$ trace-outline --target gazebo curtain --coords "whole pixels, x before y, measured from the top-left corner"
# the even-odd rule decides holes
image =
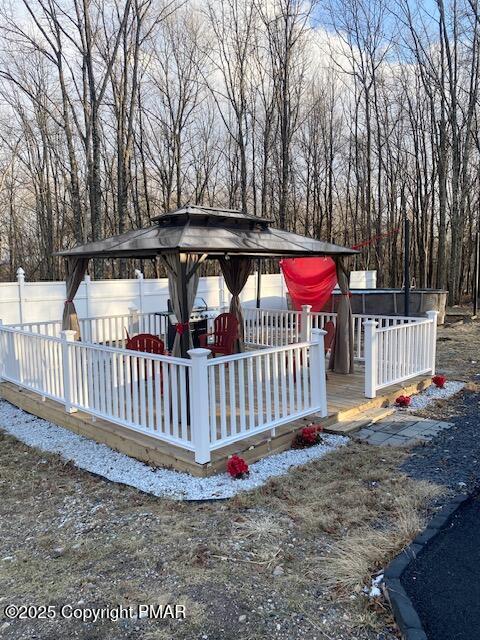
[[[182,353],[182,336],[185,332],[188,336],[188,348],[193,348],[193,344],[189,325],[189,321],[198,287],[199,276],[199,272],[198,268],[205,257],[200,254],[168,254],[161,257],[167,269],[169,285],[169,292],[170,298],[177,321],[177,329],[173,346],[173,355],[177,357],[186,357],[186,353]],[[184,297],[182,293],[184,285],[186,288],[186,296]]]
[[[88,258],[78,258],[68,257],[67,262],[66,293],[66,300],[64,306],[62,320],[62,330],[72,330],[76,332],[75,336],[75,340],[81,339],[79,322],[74,302],[73,301],[80,285],[84,278],[88,264]]]
[[[243,318],[242,310],[239,295],[247,282],[251,270],[252,260],[247,257],[241,257],[233,256],[228,258],[222,257],[219,260],[223,275],[228,289],[232,295],[230,306],[230,313],[236,316],[239,322],[239,335],[237,343],[237,351],[242,351],[244,335]]]
[[[337,312],[335,338],[332,346],[330,358],[329,368],[337,373],[348,374],[354,372],[353,318],[350,299],[349,282],[349,276],[340,257],[335,258],[338,283],[341,291],[340,302],[338,303]]]

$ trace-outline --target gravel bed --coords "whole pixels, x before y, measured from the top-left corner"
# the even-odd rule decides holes
[[[407,411],[418,411],[423,409],[430,404],[439,400],[445,400],[460,392],[464,388],[465,384],[464,382],[450,381],[445,384],[444,388],[439,388],[434,385],[433,384],[420,394],[412,396],[410,405],[408,406]]]
[[[468,492],[479,484],[480,468],[480,394],[466,392],[457,397],[448,408],[448,418],[444,418],[447,409],[439,407],[436,417],[440,420],[446,419],[454,425],[434,437],[430,443],[414,448],[411,457],[403,464],[402,469],[415,479],[423,479],[447,486],[457,491]]]
[[[242,491],[247,491],[261,486],[271,478],[286,474],[291,468],[319,458],[350,441],[347,437],[331,435],[323,435],[321,444],[302,450],[289,450],[279,454],[269,456],[250,466],[250,474],[246,479],[235,480],[225,473],[205,478],[197,478],[188,474],[149,466],[124,454],[27,413],[5,401],[0,401],[0,428],[26,444],[47,452],[59,454],[79,468],[94,473],[114,482],[122,483],[154,495],[180,500],[204,500],[230,498]]]

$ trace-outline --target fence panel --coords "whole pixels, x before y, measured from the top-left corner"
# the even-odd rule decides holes
[[[249,345],[266,346],[283,346],[301,341],[301,320],[302,312],[297,311],[269,309],[247,308],[243,308],[245,343]]]
[[[434,370],[432,332],[434,328],[434,322],[428,319],[380,328],[376,330],[377,352],[376,388],[379,389]]]
[[[62,356],[60,339],[28,331],[20,331],[7,327],[0,327],[0,378],[36,392],[43,396],[63,402],[64,398],[62,371]]]
[[[294,420],[299,417],[316,412],[326,413],[325,389],[326,385],[323,352],[323,334],[321,343],[308,342],[208,360],[208,383],[211,449],[215,449],[230,443]],[[321,357],[313,358],[313,349],[318,349]]]
[[[83,411],[186,448],[193,449],[191,429],[189,424],[188,399],[189,371],[192,364],[188,360],[154,355],[79,342],[68,342],[71,363],[70,400],[72,406]]]

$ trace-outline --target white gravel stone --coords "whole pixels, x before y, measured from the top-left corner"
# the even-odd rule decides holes
[[[276,455],[269,456],[251,465],[249,477],[241,480],[234,480],[226,473],[219,474],[206,478],[197,478],[188,474],[160,468],[153,468],[124,454],[27,413],[5,401],[0,401],[0,428],[26,444],[41,450],[58,454],[79,468],[96,474],[114,482],[125,484],[156,496],[180,500],[203,500],[229,498],[240,492],[257,488],[265,483],[271,478],[286,474],[292,468],[323,457],[327,453],[347,443],[349,439],[343,436],[323,435],[321,444],[307,449],[292,449]]]
[[[449,398],[461,391],[465,384],[466,383],[455,381],[448,381],[443,389],[437,387],[433,384],[420,394],[412,396],[411,403],[407,409],[407,411],[417,411],[424,408],[430,404],[436,401]]]

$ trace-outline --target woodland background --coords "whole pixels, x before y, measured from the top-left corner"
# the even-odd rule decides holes
[[[346,245],[363,245],[352,267],[378,269],[378,286],[402,286],[402,220],[408,215],[412,225],[411,271],[416,286],[448,287],[452,304],[471,291],[475,231],[480,229],[479,43],[480,17],[477,0],[430,0],[424,4],[407,0],[336,0],[317,2],[294,0],[22,0],[0,3],[0,279],[12,280],[19,265],[35,280],[62,278],[62,261],[52,257],[53,251],[149,224],[151,216],[187,203],[238,208],[269,218],[279,227]],[[157,263],[97,262],[92,266],[93,277],[126,277],[138,265],[149,275],[160,275]]]

